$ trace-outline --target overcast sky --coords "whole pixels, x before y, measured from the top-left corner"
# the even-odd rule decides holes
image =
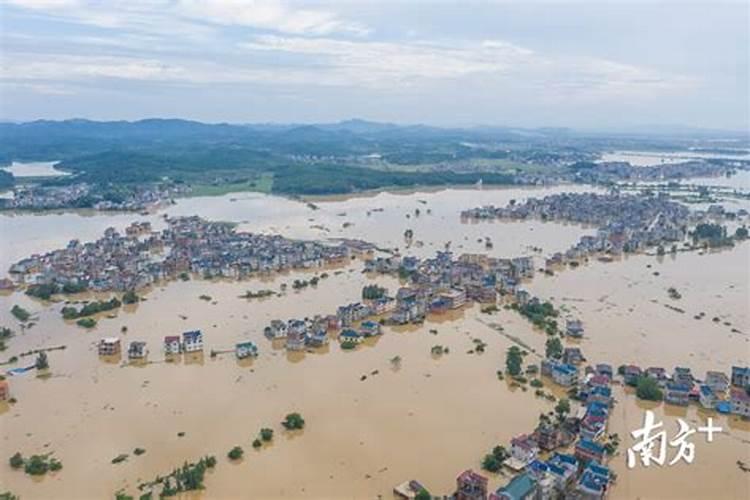
[[[2,69],[0,84],[0,119],[10,120],[46,118],[137,119],[147,117],[178,117],[213,122],[330,122],[354,117],[382,121],[452,125],[560,126],[607,129],[651,125],[679,125],[743,130],[749,128],[750,1],[559,0],[451,1],[179,0],[0,0]]]

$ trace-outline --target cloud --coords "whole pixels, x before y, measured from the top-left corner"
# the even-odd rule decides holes
[[[335,33],[363,35],[370,31],[362,24],[345,20],[332,11],[317,9],[304,9],[294,8],[281,0],[110,0],[104,2],[96,0],[4,0],[4,3],[22,9],[26,9],[83,24],[106,28],[125,28],[157,33],[174,30],[172,26],[179,26],[185,34],[189,34],[188,27],[198,31],[205,30],[205,25],[231,25],[296,35],[325,35]]]
[[[256,37],[253,41],[242,43],[241,47],[251,52],[273,52],[307,57],[307,66],[312,66],[311,77],[318,78],[329,76],[328,81],[341,84],[389,85],[438,78],[457,78],[480,73],[501,73],[516,65],[526,64],[535,54],[531,51],[506,42],[492,41],[466,46],[456,45],[452,46],[425,42],[400,43],[372,41],[356,41],[324,38],[283,37],[269,35]]]
[[[176,10],[184,16],[225,25],[238,25],[293,34],[302,34],[323,35],[337,32],[342,33],[367,34],[369,30],[364,25],[343,20],[333,12],[321,10],[313,10],[293,8],[278,0],[178,0]]]

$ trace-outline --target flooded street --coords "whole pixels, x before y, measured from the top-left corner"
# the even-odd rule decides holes
[[[366,341],[352,351],[342,350],[334,338],[328,347],[292,354],[262,336],[269,321],[335,313],[337,306],[360,300],[363,285],[377,283],[393,294],[400,285],[395,277],[363,275],[361,259],[341,267],[328,270],[317,286],[262,299],[239,298],[246,290],[281,290],[281,284],[323,273],[322,268],[236,282],[196,280],[166,283],[145,293],[146,301],[100,316],[98,325],[89,331],[61,319],[62,303],[50,304],[16,293],[0,295],[0,324],[17,330],[2,359],[37,348],[65,345],[67,349],[48,353],[52,376],[41,380],[32,372],[10,378],[15,405],[0,405],[0,484],[23,498],[104,499],[123,488],[134,495],[137,485],[206,454],[216,454],[219,465],[208,474],[204,493],[177,498],[391,498],[394,485],[416,478],[435,494],[452,494],[456,475],[467,468],[479,469],[481,457],[497,444],[509,445],[511,437],[533,429],[541,412],[550,411],[555,404],[498,379],[512,337],[532,350],[524,364],[538,363],[547,337],[511,310],[485,315],[478,305],[429,317],[424,326],[384,327],[384,336]],[[0,277],[19,258],[65,246],[70,239],[96,240],[109,225],[121,231],[134,220],[148,220],[160,231],[164,215],[192,215],[238,223],[241,231],[276,233],[296,239],[360,239],[413,256],[428,257],[449,244],[454,253],[487,253],[500,258],[534,254],[540,267],[545,256],[564,250],[594,228],[535,221],[469,223],[459,219],[460,210],[587,188],[577,186],[533,189],[452,189],[425,192],[385,193],[345,199],[311,200],[313,204],[255,193],[239,193],[213,198],[186,198],[152,215],[81,213],[0,214]],[[585,336],[578,344],[589,361],[664,366],[687,365],[699,378],[709,369],[727,370],[750,359],[750,243],[727,250],[660,257],[637,255],[606,263],[595,261],[548,276],[539,273],[525,288],[584,321]],[[641,424],[644,405],[619,387],[609,429],[622,437],[620,452],[610,463],[619,476],[611,498],[744,498],[750,486],[750,475],[737,468],[736,460],[750,462],[750,426],[722,416],[716,420],[729,431],[710,444],[697,442],[696,463],[655,470],[625,468],[625,449],[631,444],[628,433]],[[139,366],[97,356],[96,341],[109,336],[148,342],[149,363]],[[65,468],[38,480],[10,468],[6,459],[17,450],[25,454],[54,452]],[[196,328],[205,332],[205,355],[184,355],[175,363],[164,363],[162,338]],[[258,359],[237,361],[232,351],[211,358],[210,350],[230,350],[241,340],[253,340],[261,350]],[[702,424],[705,414],[692,407],[684,414],[660,404],[655,410],[673,432],[677,416]],[[16,303],[33,313],[35,325],[22,333],[9,311]],[[300,412],[308,423],[302,432],[283,432],[279,422],[291,411]],[[255,451],[250,445],[262,426],[275,429],[273,442]],[[245,448],[245,457],[236,464],[225,457],[235,444]],[[488,344],[484,354],[473,352],[475,338]],[[490,476],[493,491],[510,477]],[[430,353],[435,344],[450,348],[442,357]],[[667,288],[679,289],[682,299],[669,299]],[[131,456],[120,464],[110,463],[121,452]],[[23,357],[17,366],[33,365],[33,356]],[[407,228],[415,233],[409,246],[403,237]],[[147,451],[139,457],[131,452],[138,446]]]

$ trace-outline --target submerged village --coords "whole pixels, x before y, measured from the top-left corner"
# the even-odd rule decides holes
[[[461,220],[535,220],[564,222],[595,228],[595,234],[583,236],[571,248],[546,256],[542,262],[532,256],[501,258],[479,253],[455,253],[448,243],[429,258],[402,255],[361,240],[321,241],[292,240],[281,236],[239,232],[234,225],[195,217],[165,217],[162,231],[155,230],[149,222],[133,222],[122,234],[110,227],[99,240],[85,243],[73,239],[65,248],[25,258],[12,265],[0,286],[47,301],[63,294],[93,293],[115,298],[85,302],[80,310],[71,302],[60,309],[64,320],[77,320],[84,329],[94,325],[96,315],[139,301],[144,290],[167,281],[187,281],[195,278],[236,280],[297,270],[326,270],[308,281],[295,280],[293,289],[313,286],[338,267],[361,261],[361,272],[368,277],[389,276],[401,285],[393,291],[376,284],[365,285],[359,297],[313,316],[277,317],[261,327],[268,342],[290,352],[320,349],[337,342],[341,349],[355,351],[367,340],[388,334],[389,328],[414,324],[476,304],[489,315],[501,308],[518,314],[546,336],[544,352],[538,352],[514,338],[496,376],[555,403],[554,411],[542,413],[527,431],[494,448],[456,475],[454,492],[434,492],[417,477],[392,486],[394,495],[400,498],[452,497],[460,500],[501,499],[602,499],[617,487],[617,475],[609,465],[615,456],[622,460],[621,437],[609,431],[609,416],[617,404],[613,386],[633,387],[628,396],[683,407],[691,406],[750,419],[750,366],[717,366],[703,374],[693,372],[687,359],[681,366],[614,366],[605,359],[588,360],[582,338],[607,333],[588,330],[585,321],[528,292],[526,285],[538,275],[572,272],[589,258],[608,263],[626,254],[666,255],[746,244],[748,213],[744,210],[730,211],[717,204],[693,211],[663,195],[639,196],[614,192],[605,193],[560,193],[499,207],[485,206],[464,209]],[[175,359],[209,350],[211,358],[230,351],[237,359],[255,358],[268,347],[239,336],[232,350],[212,346],[211,335],[193,327],[181,332],[165,332],[160,346],[107,334],[96,343],[96,354],[123,364]],[[46,364],[51,352],[39,351],[36,363],[27,367],[6,367],[6,376],[0,383],[0,399],[13,400],[13,378]],[[142,489],[144,495],[173,493],[170,480]],[[508,482],[494,491],[489,487],[488,476],[502,471]],[[248,299],[261,299],[275,295],[275,291],[248,292]],[[447,347],[437,344],[431,349],[434,356],[448,355]],[[487,345],[476,339],[472,352],[482,353]],[[13,314],[21,321],[29,320],[22,308]],[[489,250],[493,243],[488,237],[484,243]],[[116,498],[133,498],[119,492]]]

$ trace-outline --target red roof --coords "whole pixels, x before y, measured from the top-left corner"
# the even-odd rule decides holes
[[[457,481],[463,483],[469,482],[476,483],[478,482],[484,485],[488,484],[488,479],[485,477],[477,473],[470,469],[468,469],[460,474],[457,478]]]
[[[165,335],[164,340],[165,343],[180,342],[180,337],[178,336],[166,336]]]

